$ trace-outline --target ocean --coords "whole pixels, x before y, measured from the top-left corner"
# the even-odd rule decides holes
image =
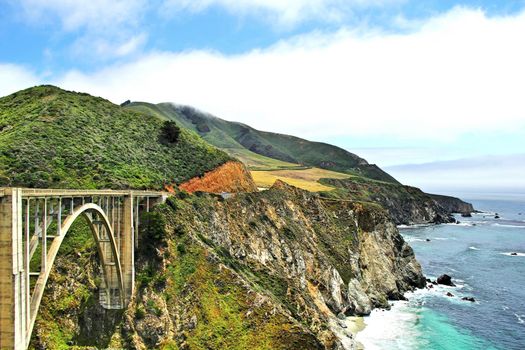
[[[407,294],[408,302],[394,302],[391,311],[376,310],[368,317],[363,318],[367,327],[355,337],[367,350],[425,349],[432,350],[493,349],[525,349],[525,196],[516,196],[509,198],[466,200],[474,204],[475,209],[484,211],[469,218],[456,217],[462,223],[433,226],[401,228],[401,233],[413,248],[427,278],[434,280],[440,275],[445,273],[451,276],[458,287],[437,286]],[[461,300],[464,296],[476,298],[474,303]],[[446,296],[447,292],[453,293],[453,297]],[[494,219],[496,212],[501,219]]]

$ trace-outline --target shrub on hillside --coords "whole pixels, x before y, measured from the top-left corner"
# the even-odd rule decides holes
[[[179,138],[180,133],[180,129],[176,124],[174,121],[165,121],[162,127],[162,134],[164,141],[165,141],[170,144],[173,144],[177,142]]]

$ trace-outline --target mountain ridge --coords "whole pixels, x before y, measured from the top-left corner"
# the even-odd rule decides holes
[[[260,166],[251,164],[256,163],[255,157],[265,157],[265,162],[272,162],[276,160],[281,163],[268,163],[273,167],[267,170],[270,178],[276,170],[289,171],[297,174],[306,167],[316,167],[350,175],[347,179],[322,178],[317,181],[317,186],[301,187],[309,190],[313,188],[335,188],[335,191],[325,191],[325,195],[330,198],[347,199],[358,201],[367,201],[380,204],[388,211],[397,224],[417,224],[454,222],[453,213],[469,213],[475,210],[472,205],[454,197],[431,195],[413,187],[402,184],[375,164],[370,164],[364,159],[339,147],[324,143],[310,141],[289,135],[257,130],[245,124],[222,119],[209,113],[200,111],[193,107],[167,103],[153,104],[145,102],[131,102],[125,107],[147,113],[153,113],[159,117],[175,121],[181,125],[199,134],[203,139],[244,162],[253,170],[260,170]],[[293,157],[301,153],[301,161]],[[301,175],[297,175],[299,182],[295,181],[292,183],[301,183]],[[281,177],[282,181],[291,181]],[[283,148],[287,153],[283,154]]]
[[[388,182],[399,183],[398,181],[375,165],[369,163],[364,159],[342,148],[323,142],[316,142],[285,134],[258,130],[248,125],[239,122],[227,121],[209,113],[200,111],[193,107],[167,103],[153,104],[145,102],[133,102],[126,105],[126,108],[152,113],[158,116],[178,122],[183,126],[198,133],[204,140],[234,156],[239,158],[250,166],[250,162],[254,160],[254,154],[287,163],[289,163],[280,167],[310,166],[357,175]]]

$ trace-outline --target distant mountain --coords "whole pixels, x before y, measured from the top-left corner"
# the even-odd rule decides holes
[[[165,129],[165,121],[154,116],[123,108],[102,98],[63,90],[53,86],[37,86],[0,98],[0,186],[75,188],[115,188],[160,189],[166,184],[181,183],[215,168],[231,159],[227,154],[208,144],[192,132],[182,129],[174,134]]]
[[[141,102],[126,103],[126,108],[167,119],[176,121],[180,125],[198,133],[204,140],[246,163],[252,169],[276,169],[297,168],[302,166],[322,168],[388,182],[399,183],[394,178],[375,165],[370,164],[365,160],[341,148],[324,143],[310,141],[288,135],[260,131],[241,123],[227,121],[197,110],[191,107],[174,105],[170,103],[153,104]]]
[[[389,172],[401,178],[406,182],[430,191],[449,193],[467,192],[471,193],[504,193],[508,194],[525,193],[525,153],[508,155],[491,155],[419,164],[411,164],[392,166],[387,168]]]

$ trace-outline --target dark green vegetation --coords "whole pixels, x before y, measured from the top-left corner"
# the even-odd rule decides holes
[[[174,144],[178,142],[180,134],[180,129],[176,124],[174,121],[165,121],[162,128],[162,136],[160,137],[164,138],[165,142],[169,144]]]
[[[21,91],[0,99],[0,186],[46,187],[65,188],[162,189],[164,184],[180,183],[215,168],[230,159],[228,155],[205,142],[196,134],[186,129],[179,129],[174,123],[164,124],[165,119],[160,119],[151,114],[145,114],[120,107],[106,100],[83,93],[68,92],[52,86],[40,86]]]
[[[254,170],[296,168],[303,166],[312,166],[357,175],[389,182],[398,183],[395,179],[375,165],[368,164],[365,160],[341,148],[328,144],[309,141],[288,135],[260,131],[240,123],[226,121],[205,113],[200,112],[190,107],[178,106],[168,103],[157,104],[139,103],[130,103],[126,108],[144,112],[175,121],[187,129],[197,132],[209,143],[244,161]],[[275,159],[279,161],[284,163],[275,163]]]

